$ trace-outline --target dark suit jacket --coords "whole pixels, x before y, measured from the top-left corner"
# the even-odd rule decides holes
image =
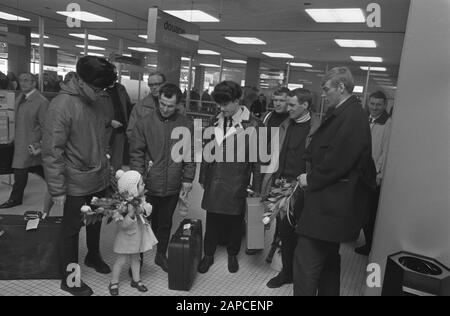
[[[365,212],[371,191],[376,185],[375,180],[376,172],[371,153],[371,135],[366,113],[355,96],[351,97],[339,107],[328,112],[322,124],[312,136],[312,139],[303,159],[311,163],[311,170],[307,176],[308,187],[305,192],[305,206],[296,231],[302,235],[321,240],[335,242],[344,242],[353,240],[357,238],[365,218]]]

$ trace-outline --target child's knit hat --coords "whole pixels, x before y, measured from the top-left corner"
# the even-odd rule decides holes
[[[132,170],[124,172],[123,170],[118,170],[116,173],[116,177],[118,180],[118,189],[119,193],[123,193],[128,192],[129,195],[133,197],[138,197],[139,194],[138,189],[138,184],[141,178],[141,176],[139,172]]]

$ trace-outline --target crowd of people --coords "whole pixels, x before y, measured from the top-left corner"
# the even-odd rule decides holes
[[[367,245],[355,250],[363,255],[370,252],[372,236],[390,129],[390,119],[386,111],[387,97],[379,91],[369,95],[369,114],[352,93],[354,86],[352,74],[346,67],[335,67],[323,77],[322,88],[327,111],[322,121],[312,113],[313,93],[307,89],[278,88],[272,95],[273,110],[265,112],[266,102],[261,96],[249,106],[244,105],[245,92],[240,85],[232,81],[223,81],[215,87],[211,97],[221,111],[209,121],[215,133],[203,145],[214,149],[214,155],[224,155],[220,161],[205,161],[201,162],[199,182],[203,189],[202,207],[206,212],[206,229],[204,237],[204,255],[198,266],[198,273],[206,273],[213,264],[216,247],[224,241],[227,249],[229,273],[236,273],[239,269],[238,257],[241,246],[247,191],[249,187],[263,199],[278,178],[298,184],[293,212],[294,224],[286,218],[277,218],[274,238],[267,260],[270,261],[276,247],[281,241],[283,270],[266,284],[271,289],[290,283],[294,284],[294,295],[340,295],[340,243],[356,240],[363,227]],[[140,280],[140,267],[144,262],[143,253],[156,244],[155,264],[168,273],[167,251],[174,213],[180,196],[186,197],[192,189],[197,167],[193,159],[174,160],[171,153],[177,140],[171,138],[172,131],[180,127],[191,131],[193,145],[193,122],[186,116],[182,101],[183,95],[177,84],[167,82],[163,73],[155,72],[148,77],[149,94],[133,107],[125,88],[117,82],[116,68],[105,59],[86,55],[77,62],[76,73],[70,73],[61,84],[59,94],[49,103],[36,88],[36,78],[30,73],[19,74],[19,85],[21,93],[17,99],[15,148],[13,165],[15,182],[10,197],[0,208],[21,205],[29,171],[38,174],[48,184],[43,211],[48,213],[55,202],[64,209],[60,242],[62,282],[61,289],[75,295],[92,295],[92,289],[83,282],[75,287],[67,284],[67,265],[78,262],[78,237],[82,224],[82,206],[91,203],[93,197],[100,198],[109,195],[111,169],[122,169],[124,152],[128,150],[131,173],[119,174],[119,186],[140,195],[154,208],[148,219],[154,236],[137,224],[138,216],[132,211],[118,222],[119,228],[114,249],[118,256],[109,288],[111,295],[119,295],[118,276],[127,254],[132,256],[131,286],[142,292],[147,290]],[[229,146],[231,142],[251,130],[256,131],[265,127],[278,127],[280,132],[267,138],[268,143],[278,136],[280,146],[277,171],[261,174],[261,162],[250,160],[251,146],[247,141],[243,148]],[[112,272],[100,254],[101,221],[86,227],[88,252],[84,263],[103,275]],[[242,163],[227,159],[230,147],[233,158],[242,153],[246,158]],[[146,243],[146,247],[136,247],[131,235]]]

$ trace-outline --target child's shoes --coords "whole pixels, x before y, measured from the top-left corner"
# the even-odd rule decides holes
[[[119,284],[117,283],[110,283],[108,287],[110,295],[113,296],[118,296],[119,294]]]
[[[136,288],[138,291],[143,292],[147,292],[148,290],[146,286],[142,284],[142,282],[140,280],[136,282],[133,280],[132,280],[130,285],[132,286],[130,287]]]

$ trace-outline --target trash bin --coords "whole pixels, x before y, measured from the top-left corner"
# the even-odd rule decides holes
[[[382,290],[382,296],[450,296],[450,270],[445,266],[434,259],[419,255],[406,252],[399,252],[388,256]]]

